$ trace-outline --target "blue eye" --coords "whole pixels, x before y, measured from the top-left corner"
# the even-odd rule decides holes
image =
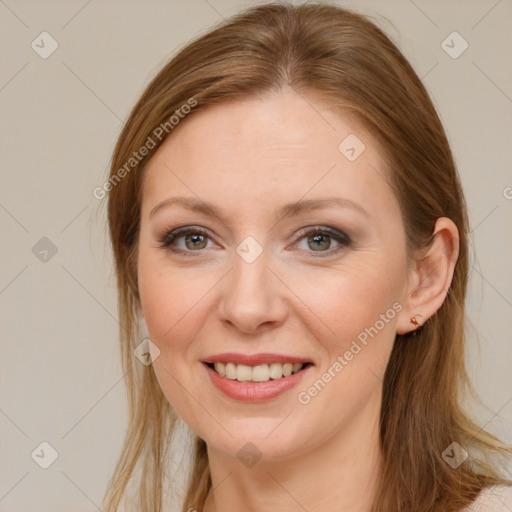
[[[330,228],[317,226],[311,229],[305,229],[298,233],[296,239],[296,243],[304,239],[309,249],[304,249],[306,252],[321,253],[313,257],[331,255],[350,245],[352,240],[344,233]],[[208,232],[201,228],[189,227],[184,227],[169,232],[159,239],[160,247],[164,248],[172,252],[187,256],[198,256],[203,249],[207,249],[209,237]],[[184,240],[185,248],[175,247],[180,238]],[[333,249],[331,249],[333,239],[339,246]]]

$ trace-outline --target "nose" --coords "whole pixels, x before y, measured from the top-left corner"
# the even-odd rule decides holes
[[[276,276],[277,272],[271,268],[268,253],[264,251],[255,261],[247,262],[234,251],[233,258],[233,267],[224,280],[219,310],[221,321],[230,325],[240,331],[249,334],[254,334],[262,332],[280,325],[284,322],[288,311],[288,303],[286,297],[286,285]]]

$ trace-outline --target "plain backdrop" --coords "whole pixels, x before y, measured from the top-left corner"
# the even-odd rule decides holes
[[[0,510],[6,512],[97,511],[119,452],[126,425],[126,398],[119,356],[117,303],[104,215],[92,191],[105,181],[111,152],[127,114],[153,75],[177,49],[222,19],[254,3],[231,0],[146,1],[92,0],[44,1],[0,0],[0,80],[1,172],[0,205],[1,241],[0,294],[2,343],[0,413]],[[466,194],[476,255],[472,263],[467,316],[475,327],[468,341],[469,370],[475,386],[488,409],[475,409],[481,425],[512,443],[512,386],[511,355],[512,305],[512,30],[512,2],[508,0],[404,0],[382,1],[363,0],[337,3],[370,15],[398,44],[429,90],[447,131]],[[45,470],[39,465],[44,456],[51,457],[54,449],[58,458]]]

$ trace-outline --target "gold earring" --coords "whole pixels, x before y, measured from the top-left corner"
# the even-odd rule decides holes
[[[417,319],[415,318],[418,316],[423,318],[423,316],[419,314],[417,314],[410,319],[410,323],[416,326],[420,325]]]

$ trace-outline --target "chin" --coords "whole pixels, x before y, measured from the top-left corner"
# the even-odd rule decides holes
[[[204,426],[204,433],[197,433],[204,440],[210,449],[223,452],[231,457],[244,461],[246,457],[273,462],[285,461],[307,451],[304,424],[300,425],[296,428],[290,424],[286,424],[286,428],[279,432],[279,424],[283,418],[273,418],[263,422],[260,417],[248,418],[236,422],[236,426],[230,426],[229,422],[218,420],[229,432],[233,433],[233,438],[221,427],[217,430],[222,432],[222,436],[212,435],[211,423]]]

